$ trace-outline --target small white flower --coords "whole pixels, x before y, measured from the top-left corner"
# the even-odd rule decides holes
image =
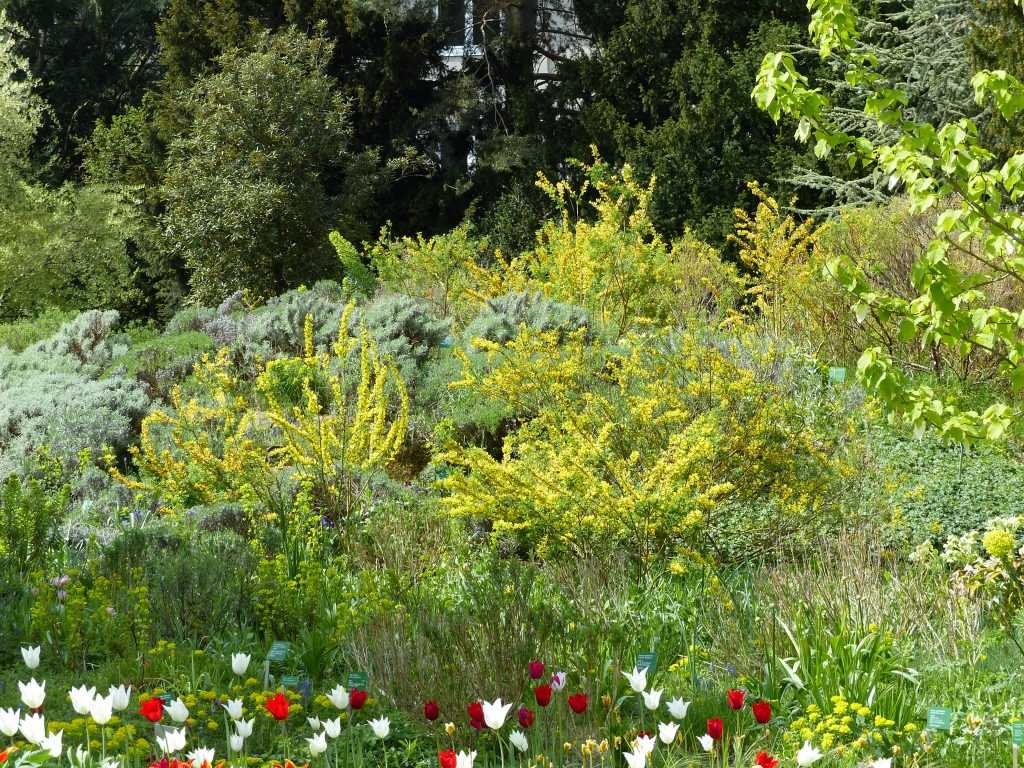
[[[509,740],[513,747],[515,747],[519,752],[524,753],[528,751],[529,747],[527,738],[524,732],[515,729],[509,736]]]
[[[157,744],[163,753],[168,754],[174,753],[184,749],[186,742],[186,732],[185,728],[178,729],[170,728],[164,728],[162,734],[156,737]]]
[[[35,670],[40,665],[40,656],[41,650],[40,646],[30,647],[32,646],[23,646],[20,650],[25,666],[30,670]]]
[[[346,710],[349,706],[350,700],[350,696],[347,690],[340,685],[338,685],[326,695],[331,704],[340,710]]]
[[[705,752],[711,752],[714,746],[714,740],[709,734],[705,734],[698,739],[701,745]]]
[[[179,698],[177,698],[167,706],[168,715],[177,723],[183,723],[188,720],[190,712],[184,702]]]
[[[323,753],[327,750],[327,743],[325,733],[320,733],[306,739],[312,756],[316,757]]]
[[[240,720],[243,715],[243,703],[241,699],[233,699],[225,702],[224,706],[227,713],[232,720]]]
[[[214,766],[214,760],[215,750],[211,748],[198,748],[186,754],[187,759],[192,762],[193,768],[201,768],[204,766]]]
[[[653,711],[658,709],[663,691],[661,690],[652,690],[648,692],[643,692],[644,703],[647,709]]]
[[[112,706],[115,711],[123,711],[129,707],[131,695],[131,686],[120,685],[116,687],[110,686],[108,693],[112,701]]]
[[[467,752],[461,751],[456,755],[456,768],[472,768],[477,755],[476,751]]]
[[[321,730],[321,722],[319,718],[315,716],[311,717],[307,717],[307,722],[313,732]]]
[[[892,764],[892,758],[880,758],[875,760],[869,764],[869,768],[891,768]]]
[[[12,737],[18,732],[20,725],[20,710],[0,708],[0,733],[8,737]]]
[[[673,723],[659,723],[658,727],[659,733],[659,738],[663,744],[669,745],[675,740],[679,727],[677,723],[671,722]]]
[[[72,687],[69,691],[69,698],[76,713],[80,715],[89,715],[93,699],[95,698],[97,692],[95,687],[87,689],[84,685],[76,688]]]
[[[390,723],[389,718],[385,717],[369,720],[368,723],[377,739],[386,739],[390,732]]]
[[[822,757],[822,753],[816,748],[812,747],[809,741],[805,741],[803,745],[796,755],[797,765],[802,767],[811,765]]]
[[[656,740],[653,736],[641,735],[634,740],[634,752],[642,752],[649,755],[654,751],[656,744]]]
[[[59,758],[62,753],[62,741],[63,729],[55,733],[51,733],[41,740],[39,746],[53,758]]]
[[[44,717],[39,714],[31,714],[22,718],[19,724],[19,728],[24,738],[29,742],[36,746],[40,746],[46,736],[45,723]]]
[[[113,697],[108,695],[107,697],[102,697],[98,696],[94,697],[91,703],[89,713],[93,720],[100,726],[104,726],[110,721],[113,711]]]
[[[37,709],[42,706],[45,698],[45,689],[46,681],[44,680],[41,684],[36,682],[33,677],[29,683],[23,683],[19,681],[18,684],[21,694],[21,701],[30,709]]]
[[[636,751],[632,752],[623,752],[623,756],[627,764],[628,768],[645,768],[648,754],[642,751]]]
[[[627,679],[632,690],[637,693],[642,693],[647,687],[646,668],[642,669],[635,667],[632,672],[624,672],[622,673]]]
[[[236,733],[244,739],[249,737],[252,735],[255,718],[247,720],[239,720],[235,722]]]
[[[512,706],[512,703],[503,704],[500,697],[493,702],[482,702],[482,706],[485,724],[492,730],[499,730],[503,725]]]
[[[560,671],[553,674],[551,680],[551,686],[554,691],[561,691],[565,686],[567,679],[567,675],[564,671]]]
[[[231,734],[229,737],[229,745],[231,750],[236,753],[242,751],[244,744],[244,738],[237,734]]]
[[[339,737],[341,729],[341,722],[340,717],[332,720],[324,720],[323,725],[326,735],[332,739]]]
[[[238,676],[243,676],[246,672],[251,661],[251,657],[249,654],[241,653],[234,653],[231,657],[231,667],[234,674]]]
[[[682,720],[686,716],[690,702],[677,697],[668,701],[667,703],[667,707],[671,716],[678,720]]]

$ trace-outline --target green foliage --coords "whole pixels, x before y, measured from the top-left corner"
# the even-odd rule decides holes
[[[353,318],[353,324],[363,324],[375,340],[381,354],[392,359],[403,371],[414,372],[417,367],[422,366],[431,352],[439,347],[448,335],[451,327],[450,320],[436,318],[429,313],[423,303],[405,296],[397,295],[382,295]]]
[[[1024,153],[1015,154],[1000,165],[995,155],[980,143],[977,125],[967,117],[939,126],[915,121],[904,112],[907,95],[884,80],[872,58],[854,47],[859,34],[856,14],[849,0],[812,0],[811,32],[823,59],[835,53],[848,64],[847,81],[862,88],[864,116],[893,127],[895,139],[877,142],[859,131],[846,132],[829,117],[830,100],[798,73],[792,53],[766,54],[754,90],[755,101],[777,121],[783,113],[798,120],[797,137],[806,141],[813,136],[818,157],[841,152],[851,164],[876,164],[894,185],[905,184],[914,212],[928,211],[955,195],[955,202],[937,218],[932,240],[912,269],[915,298],[908,300],[877,284],[859,265],[841,257],[831,261],[828,268],[842,287],[855,295],[854,312],[859,319],[873,313],[905,341],[918,338],[923,346],[941,346],[962,357],[977,351],[997,358],[1003,379],[1015,390],[1024,383],[1024,343],[1019,336],[1020,312],[1001,303],[988,287],[991,280],[1021,279],[1022,264],[1016,253],[1024,241],[1024,218],[1004,203],[1017,201],[1024,192]],[[983,412],[963,408],[938,396],[930,385],[914,383],[882,347],[866,348],[857,364],[860,378],[882,399],[894,417],[904,419],[919,433],[932,425],[949,438],[962,441],[1003,438],[1012,421],[1016,407],[1008,402],[993,403]],[[976,98],[1009,118],[1024,111],[1024,86],[1006,71],[980,71],[972,80]],[[969,242],[977,243],[972,252],[982,264],[977,270],[968,271],[952,256]]]
[[[185,378],[204,353],[212,351],[215,345],[213,339],[203,333],[192,331],[171,335],[167,334],[133,344],[127,351],[111,359],[106,370],[106,375],[118,375],[138,380],[145,385],[151,396],[165,396],[173,384]]]
[[[188,108],[192,117],[188,130],[172,142],[163,192],[168,202],[163,222],[168,252],[181,252],[190,271],[194,296],[201,301],[219,300],[243,287],[260,296],[271,295],[306,282],[338,273],[337,264],[328,237],[331,222],[343,220],[346,233],[359,235],[360,207],[374,192],[372,153],[357,158],[350,148],[352,128],[348,104],[338,95],[335,81],[325,73],[334,46],[325,37],[307,37],[296,30],[258,36],[252,50],[232,50],[219,59],[219,71],[196,82],[188,92]]]
[[[567,338],[580,329],[589,329],[590,322],[585,309],[549,299],[539,293],[513,292],[486,301],[479,313],[466,328],[464,334],[470,341],[480,338],[495,342],[506,343],[518,336],[522,325],[532,331],[555,332],[560,340]]]
[[[51,308],[43,311],[34,318],[0,324],[0,346],[4,346],[14,352],[21,352],[27,347],[52,335],[62,326],[74,317],[75,313]]]
[[[70,489],[66,486],[53,489],[46,483],[36,478],[23,479],[16,475],[10,475],[0,483],[0,573],[5,582],[12,583],[25,580],[30,572],[45,565],[59,543],[58,531],[68,506]]]

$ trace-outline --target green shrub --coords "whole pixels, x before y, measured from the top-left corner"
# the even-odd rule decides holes
[[[74,318],[77,313],[54,308],[50,308],[33,318],[8,323],[0,324],[0,346],[6,347],[15,352],[20,352],[29,346],[51,336],[62,326]]]
[[[418,300],[402,295],[386,295],[380,297],[359,313],[350,324],[350,331],[357,332],[360,324],[364,324],[375,339],[382,354],[395,360],[404,373],[412,373],[414,368],[422,365],[432,350],[440,346],[449,333],[451,326],[450,320],[436,318],[428,312],[425,304]]]
[[[487,300],[480,312],[465,329],[466,339],[482,338],[499,343],[505,343],[518,336],[521,324],[533,331],[556,331],[561,339],[571,332],[590,327],[590,321],[587,312],[579,307],[547,298],[540,293],[513,292]]]

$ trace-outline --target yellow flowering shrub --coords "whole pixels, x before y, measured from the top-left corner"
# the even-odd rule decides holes
[[[744,310],[775,337],[786,335],[808,338],[821,329],[813,324],[813,315],[808,312],[813,286],[822,280],[810,257],[817,236],[812,218],[798,224],[791,216],[783,216],[779,202],[766,193],[755,181],[747,186],[759,201],[753,216],[742,209],[736,209],[735,233],[728,238],[738,246],[740,259],[748,271],[745,294],[750,298]]]
[[[351,471],[386,468],[401,447],[408,424],[409,398],[397,369],[378,353],[375,343],[364,330],[354,339],[346,331],[353,307],[349,306],[341,317],[339,338],[330,352],[313,348],[312,325],[307,318],[304,356],[272,361],[261,366],[253,387],[234,375],[226,350],[205,359],[195,368],[192,394],[186,398],[180,386],[172,390],[170,408],[154,410],[143,422],[141,444],[131,450],[138,477],[128,477],[112,466],[113,476],[138,493],[159,499],[164,511],[179,512],[200,504],[239,502],[247,509],[279,516],[288,505],[279,501],[278,469],[292,470],[305,492],[304,504],[319,513],[326,508],[333,516],[349,513],[352,500],[346,483]]]
[[[618,351],[591,345],[578,333],[559,343],[555,335],[524,330],[505,346],[477,339],[488,360],[480,369],[464,358],[464,377],[452,386],[470,387],[487,397],[512,404],[525,421],[505,439],[500,459],[479,447],[450,445],[437,458],[457,470],[439,482],[447,492],[443,504],[457,518],[491,520],[497,535],[512,535],[543,557],[563,553],[597,556],[622,547],[642,564],[666,554],[717,551],[711,532],[724,502],[770,497],[777,502],[777,513],[758,520],[764,541],[778,540],[782,530],[827,510],[828,484],[835,470],[830,441],[806,425],[792,400],[723,351],[692,335],[629,339]]]

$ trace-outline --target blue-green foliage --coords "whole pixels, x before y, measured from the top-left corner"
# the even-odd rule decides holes
[[[539,293],[512,292],[501,296],[488,300],[476,317],[466,328],[465,335],[467,339],[482,338],[497,342],[506,342],[517,337],[521,324],[534,331],[557,331],[562,336],[578,329],[590,327],[590,321],[585,310],[576,306],[552,300]]]
[[[449,333],[451,326],[450,320],[434,318],[420,301],[402,295],[386,295],[378,298],[353,318],[350,332],[357,333],[361,323],[372,334],[382,353],[393,358],[407,375],[415,374],[415,368],[423,364],[432,350],[440,346]]]

